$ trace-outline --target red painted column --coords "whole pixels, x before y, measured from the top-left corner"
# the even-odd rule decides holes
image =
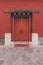
[[[10,40],[14,41],[14,15],[12,15],[11,20],[11,37],[12,39]]]
[[[32,31],[32,26],[31,21],[32,23],[31,16],[30,14],[29,16],[29,41],[31,41],[31,36],[32,32],[31,29]]]

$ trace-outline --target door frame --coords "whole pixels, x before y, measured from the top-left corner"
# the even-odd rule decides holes
[[[15,23],[14,19],[19,17],[19,18],[23,17],[28,18],[29,24],[29,41],[32,41],[32,13],[30,12],[25,13],[28,15],[23,15],[24,11],[23,13],[22,11],[22,15],[20,15],[21,13],[18,12],[19,14],[18,16],[17,13],[11,13],[11,38],[13,38],[13,39],[10,40],[14,40],[14,22]]]

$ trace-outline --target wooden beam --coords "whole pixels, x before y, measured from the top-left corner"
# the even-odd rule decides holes
[[[8,13],[39,13],[39,10],[6,10],[3,12]]]

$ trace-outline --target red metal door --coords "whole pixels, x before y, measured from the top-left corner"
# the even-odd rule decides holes
[[[14,21],[14,41],[29,41],[29,23],[27,22],[29,22],[28,18],[15,18]]]

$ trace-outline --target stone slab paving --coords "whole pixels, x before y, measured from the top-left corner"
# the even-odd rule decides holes
[[[15,47],[9,47],[11,46],[7,47],[8,46],[2,47],[0,45],[0,65],[43,65],[43,46],[37,47],[34,48],[34,47],[29,48],[31,47],[19,47],[13,48]]]

